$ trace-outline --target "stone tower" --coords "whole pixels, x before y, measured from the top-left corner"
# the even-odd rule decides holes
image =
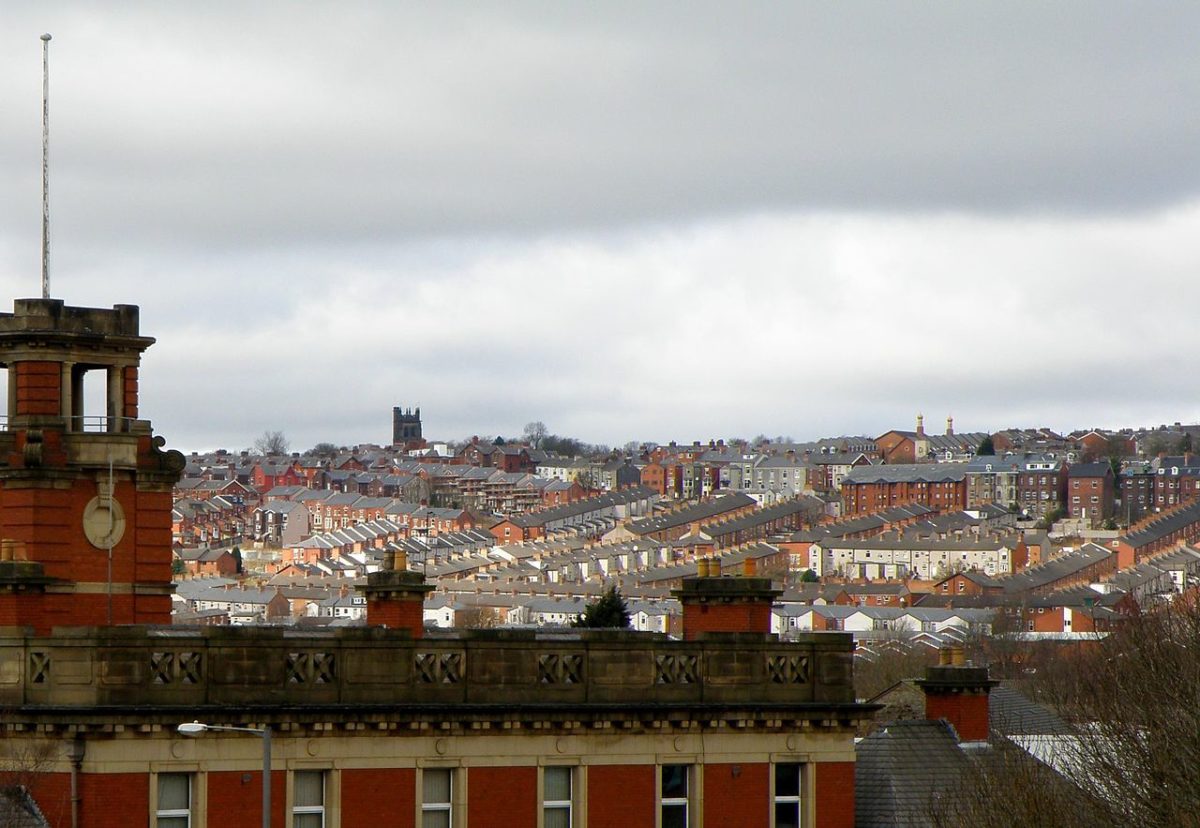
[[[393,407],[393,446],[402,447],[406,449],[424,448],[425,444],[422,434],[422,426],[419,406],[414,409],[409,408]]]
[[[11,314],[0,314],[0,361],[8,370],[7,426],[0,434],[0,615],[0,626],[29,626],[44,634],[53,627],[170,623],[172,583],[171,519],[172,489],[185,463],[179,451],[162,451],[163,439],[154,436],[149,422],[138,418],[138,371],[141,355],[155,340],[139,335],[138,307],[124,304],[105,309],[69,307],[55,299],[18,299]],[[106,404],[102,412],[84,411],[84,376],[89,372],[103,372]]]

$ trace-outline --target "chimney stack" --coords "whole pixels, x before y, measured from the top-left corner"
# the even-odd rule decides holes
[[[407,629],[413,638],[421,638],[424,632],[423,604],[426,594],[434,590],[434,586],[427,583],[424,574],[407,570],[407,557],[405,551],[396,551],[393,559],[394,567],[368,574],[367,583],[359,588],[367,601],[367,625],[397,629]]]
[[[946,719],[955,729],[961,742],[978,742],[987,740],[990,732],[988,701],[990,690],[999,683],[989,678],[987,667],[975,667],[965,662],[962,646],[943,647],[939,652],[939,665],[927,668],[925,679],[920,679],[916,682],[925,695],[927,720]]]
[[[692,641],[702,634],[710,632],[729,633],[756,633],[769,634],[771,630],[771,607],[782,591],[774,588],[770,578],[742,576],[738,577],[703,577],[683,578],[679,589],[673,590],[672,594],[682,605],[683,639]],[[719,564],[714,561],[708,565],[718,567],[716,574],[720,573]]]

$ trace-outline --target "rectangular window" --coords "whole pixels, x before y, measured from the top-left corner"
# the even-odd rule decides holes
[[[573,768],[565,766],[544,767],[543,776],[543,828],[572,828],[572,778]]]
[[[801,818],[802,765],[797,763],[781,763],[774,766],[774,797],[773,804],[774,820],[772,828],[801,828]]]
[[[425,768],[422,773],[422,828],[451,828],[453,777],[453,770],[444,768]]]
[[[325,773],[321,771],[296,771],[293,775],[293,828],[325,828]]]
[[[660,828],[689,828],[689,778],[691,770],[691,765],[662,765],[661,770],[660,801],[661,815]]]
[[[192,788],[192,774],[182,773],[162,773],[157,775],[157,795],[156,828],[190,828]]]

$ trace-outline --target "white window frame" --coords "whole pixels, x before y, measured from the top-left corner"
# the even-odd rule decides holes
[[[194,773],[186,771],[169,771],[154,774],[155,808],[155,826],[162,819],[177,819],[181,817],[185,818],[187,828],[191,828],[193,824],[193,807],[195,800],[196,781]],[[187,782],[187,807],[183,809],[164,809],[159,807],[158,796],[159,779],[164,776],[183,776]]]
[[[795,804],[797,812],[797,824],[801,826],[807,825],[805,809],[806,801],[805,792],[805,785],[807,777],[806,769],[806,763],[797,761],[787,761],[772,763],[771,786],[771,801],[770,824],[771,828],[776,828],[776,806],[783,805]],[[785,766],[794,767],[797,774],[797,795],[780,795],[776,789],[776,772],[778,768]]]
[[[568,818],[567,822],[568,828],[573,828],[576,824],[577,809],[575,804],[578,788],[577,767],[572,765],[546,765],[541,768],[541,809],[539,815],[539,825],[544,825],[546,811],[550,809],[563,810],[567,811]],[[569,791],[567,800],[550,800],[545,798],[545,778],[546,772],[552,770],[562,770],[567,772]]]
[[[456,824],[454,802],[458,781],[455,767],[423,767],[418,782],[418,796],[420,820],[423,826],[425,813],[448,813],[448,827],[453,828]],[[431,772],[444,772],[448,774],[449,781],[448,800],[430,803],[425,802],[424,785],[424,775]]]
[[[664,808],[684,806],[684,825],[690,828],[694,825],[692,800],[696,786],[696,765],[692,763],[672,762],[666,764],[658,765],[657,782],[657,825],[661,827]],[[670,767],[680,767],[684,769],[686,790],[683,797],[663,798],[663,772]]]
[[[329,773],[322,769],[313,769],[297,769],[292,772],[292,795],[291,822],[294,827],[297,816],[320,814],[322,828],[328,824],[328,812],[327,805],[329,797]],[[319,805],[299,805],[295,804],[296,777],[302,774],[317,774],[320,778],[321,801]]]

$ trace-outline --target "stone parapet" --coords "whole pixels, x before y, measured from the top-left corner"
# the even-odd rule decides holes
[[[0,707],[74,709],[136,708],[147,716],[154,708],[207,709],[270,705],[282,710],[315,706],[408,705],[525,705],[573,708],[628,706],[724,705],[804,707],[853,704],[851,635],[838,633],[810,634],[795,642],[782,642],[769,634],[715,635],[687,643],[655,634],[608,631],[584,631],[544,636],[522,631],[473,631],[415,639],[405,630],[353,628],[317,633],[264,628],[210,628],[200,631],[163,628],[128,627],[60,629],[48,637],[23,636],[16,630],[0,631]]]

